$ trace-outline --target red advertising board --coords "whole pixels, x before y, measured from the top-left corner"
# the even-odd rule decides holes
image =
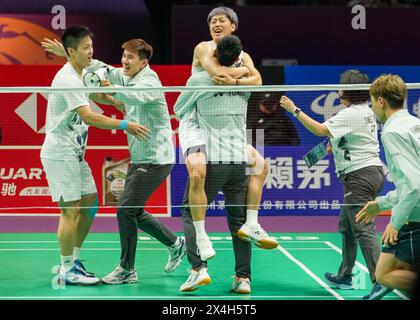
[[[2,136],[0,147],[0,214],[50,214],[59,212],[55,203],[51,202],[47,182],[39,156],[41,146],[45,136],[45,119],[47,103],[46,95],[34,93],[0,93],[0,108],[1,112],[0,125]],[[114,161],[126,159],[129,155],[125,133],[120,130],[103,130],[91,127],[89,130],[88,147],[86,154],[86,159],[90,166],[95,180],[101,205],[100,214],[115,213],[115,206],[103,206],[105,181],[103,169],[106,157],[112,157]],[[19,86],[49,86],[60,66],[0,66],[0,87]],[[190,66],[151,66],[158,74],[164,86],[184,86],[190,74]],[[170,177],[156,191],[148,201],[146,210],[153,214],[171,215]],[[122,114],[112,107],[93,104],[94,110],[110,117],[122,118]],[[179,93],[166,93],[170,113],[173,114],[173,105]],[[177,122],[173,118],[172,123],[173,130],[177,129]]]

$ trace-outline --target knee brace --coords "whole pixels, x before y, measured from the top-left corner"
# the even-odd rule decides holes
[[[94,202],[93,206],[88,209],[88,213],[89,217],[93,220],[94,219],[96,215],[99,210],[99,205],[98,196],[97,196]]]

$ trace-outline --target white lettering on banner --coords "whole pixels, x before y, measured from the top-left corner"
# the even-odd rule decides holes
[[[284,202],[279,200],[276,200],[275,203],[275,209],[278,210],[282,210],[284,205]]]
[[[51,195],[48,187],[27,187],[20,191],[19,196],[49,196]]]
[[[331,209],[336,210],[341,208],[340,203],[340,201],[338,200],[333,200],[331,205]]]
[[[309,169],[304,160],[298,160],[297,162],[298,178],[304,178],[298,188],[301,189],[306,189],[309,184],[309,189],[320,189],[324,186],[331,186],[330,172],[324,172],[328,169],[329,165],[329,160],[321,160],[316,164]],[[324,180],[324,184],[321,183],[322,180]]]
[[[318,209],[318,201],[316,200],[310,200],[308,201],[309,209]]]
[[[336,99],[337,100],[339,101],[339,96],[337,92],[331,92],[328,94],[324,94],[315,98],[311,104],[311,110],[316,114],[324,116],[324,121],[328,120],[330,118],[336,114],[340,111],[345,108],[342,104],[338,103],[339,104],[335,104]],[[325,99],[323,105],[321,103],[321,99]]]
[[[282,189],[285,187],[289,189],[293,189],[293,157],[278,157],[274,159],[266,158],[270,166],[269,172],[266,178],[265,183],[265,188],[268,189],[274,188],[278,189]]]
[[[213,209],[217,209],[216,208],[215,200],[214,200],[208,205],[208,209],[215,210]]]
[[[43,172],[44,171],[40,168],[31,168],[29,169],[29,173],[27,173],[26,168],[9,168],[7,173],[6,168],[0,168],[0,179],[5,180],[10,180],[8,179],[14,180],[18,179],[29,180],[38,179],[36,180],[41,180],[41,176]]]
[[[271,210],[272,208],[272,201],[268,200],[265,200],[263,203],[263,208],[266,210]]]
[[[15,196],[16,194],[16,185],[13,183],[4,183],[2,184],[2,188],[1,195],[4,196]]]
[[[224,210],[225,206],[225,201],[223,200],[219,200],[217,203],[217,209],[220,210]]]
[[[320,209],[329,209],[330,205],[329,207],[329,202],[327,200],[323,200],[319,202],[320,206],[319,204]]]
[[[294,210],[295,208],[295,201],[293,200],[286,200],[285,205],[286,205],[286,209],[289,209]]]
[[[299,207],[296,209],[307,209],[306,205],[307,207],[307,205],[305,201],[298,201],[297,206]]]

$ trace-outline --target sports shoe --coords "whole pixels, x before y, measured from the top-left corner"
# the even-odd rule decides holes
[[[180,243],[178,246],[174,247],[170,247],[168,248],[169,252],[168,262],[167,263],[164,270],[168,273],[173,271],[177,269],[186,253],[186,245],[185,238],[183,237],[178,237]]]
[[[212,244],[208,236],[206,235],[201,237],[197,237],[196,242],[198,251],[197,253],[199,254],[202,261],[206,261],[212,258],[216,255],[216,253],[212,246]]]
[[[235,275],[234,280],[232,286],[232,291],[241,294],[249,294],[251,293],[250,280],[249,278],[236,277]]]
[[[60,270],[60,274],[59,279],[60,283],[64,283],[70,285],[77,285],[92,286],[97,285],[102,281],[98,278],[94,276],[93,277],[89,277],[85,276],[83,272],[78,268],[74,265],[69,271],[65,272],[63,267]]]
[[[88,272],[82,262],[82,260],[76,259],[78,260],[74,260],[74,264],[85,276],[90,277],[95,277],[94,273],[90,272]]]
[[[274,239],[268,236],[267,232],[264,230],[262,228],[259,224],[250,226],[250,225],[245,224],[238,230],[237,234],[238,238],[244,241],[248,242],[253,241],[255,245],[261,248],[266,249],[273,249],[278,246],[278,242]]]
[[[352,284],[352,276],[343,276],[335,275],[331,273],[328,272],[323,275],[329,284],[340,289],[346,290],[350,290],[354,289],[353,285]]]
[[[369,294],[362,297],[363,300],[381,300],[384,296],[393,291],[394,290],[387,287],[385,287],[378,283],[374,283],[370,293]]]
[[[180,291],[183,292],[189,292],[194,291],[198,289],[198,287],[207,285],[211,283],[211,279],[208,273],[207,268],[202,268],[198,271],[192,270],[186,282],[180,286]]]
[[[136,269],[130,270],[125,269],[120,266],[118,266],[115,270],[103,278],[102,277],[102,282],[106,284],[110,284],[115,285],[127,283],[137,283],[138,279]]]

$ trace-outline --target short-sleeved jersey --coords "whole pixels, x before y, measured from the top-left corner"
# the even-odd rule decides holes
[[[342,110],[334,116],[323,123],[329,130],[332,136],[330,142],[333,152],[336,169],[336,174],[341,175],[346,174],[368,166],[382,166],[379,156],[379,143],[378,139],[376,118],[373,112],[367,103],[363,104],[352,105]]]
[[[60,160],[76,160],[81,161],[84,157],[87,142],[88,132],[88,127],[82,120],[75,110],[80,107],[89,105],[88,94],[75,91],[67,93],[50,93],[48,99],[46,121],[46,133],[44,142],[41,149],[41,158]],[[77,73],[70,63],[66,63],[58,72],[55,76],[51,85],[52,88],[78,87],[79,88],[84,87],[82,79]],[[87,72],[84,69],[83,73]]]

